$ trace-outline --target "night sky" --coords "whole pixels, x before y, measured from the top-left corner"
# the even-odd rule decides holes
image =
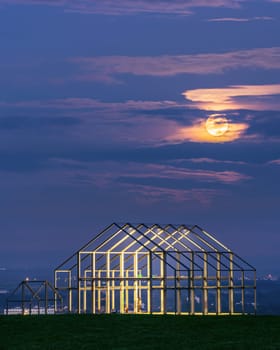
[[[111,222],[130,222],[199,224],[255,266],[260,273],[280,272],[280,113],[280,0],[138,0],[0,0],[0,267],[55,267],[74,251]]]

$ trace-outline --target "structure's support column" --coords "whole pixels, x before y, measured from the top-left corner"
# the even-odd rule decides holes
[[[192,250],[191,254],[190,271],[190,312],[193,316],[195,313],[195,301],[194,284],[194,253]]]
[[[87,271],[85,268],[84,273],[84,279],[82,283],[83,287],[83,313],[86,313],[87,311]]]
[[[111,289],[112,305],[112,310],[116,311],[115,310],[115,272],[113,269],[111,272],[112,276],[111,285]]]
[[[40,314],[40,300],[38,300],[37,303],[37,312],[39,316]],[[31,303],[30,305],[30,309],[29,314],[31,315],[32,314],[31,309]]]
[[[152,265],[152,252],[150,251],[147,257],[148,261],[147,268],[148,266],[148,279],[149,277],[148,285],[148,289],[147,294],[148,298],[148,313],[153,313],[152,292],[153,288]]]
[[[138,296],[139,300],[138,298],[139,302],[138,307],[138,312],[142,312],[142,285],[141,280],[138,280]],[[141,276],[140,277],[138,273],[138,278],[142,277]]]
[[[126,281],[125,282],[125,312],[128,312],[129,308],[129,270],[125,270]]]
[[[180,267],[181,269],[180,260],[180,253],[177,252],[176,255],[176,260],[177,258],[176,265],[176,285],[176,305],[177,313],[180,314],[181,312],[181,297],[180,280],[181,276],[180,275]]]
[[[241,283],[241,298],[242,310],[242,314],[245,314],[245,274],[244,270],[242,270]]]
[[[161,313],[165,314],[166,312],[166,253],[164,252],[160,255],[162,255],[162,258],[160,263],[160,267],[161,285],[161,297],[160,295],[161,303]]]
[[[174,290],[175,296],[174,294],[175,299],[174,304],[174,310],[175,316],[178,312],[177,307],[177,271],[175,268],[174,273]]]
[[[257,292],[256,287],[257,289],[256,282],[256,277],[257,279],[256,275],[256,271],[254,271],[254,312],[256,316],[257,310]]]
[[[147,280],[146,284],[147,296],[147,313],[150,313],[150,289],[149,284],[150,286],[150,280]],[[145,277],[149,278],[149,274],[150,270],[149,260],[150,254],[148,253],[146,253],[146,261],[147,271],[147,275]]]
[[[217,262],[216,279],[216,313],[219,315],[221,312],[221,254],[219,253],[217,253]]]
[[[54,312],[57,313],[57,307],[58,309],[57,302],[57,293],[55,293],[54,296]],[[54,274],[54,287],[56,291],[57,289],[57,272],[55,269]]]
[[[120,257],[120,313],[124,313],[124,254],[125,253],[121,252]]]
[[[95,284],[96,286],[95,277],[95,273],[96,265],[95,267],[96,261],[95,256],[95,252],[92,252],[91,257],[91,279],[92,277],[91,286],[91,295],[92,313],[95,314],[96,312],[96,291]]]
[[[78,252],[77,255],[77,309],[79,315],[81,312],[81,279],[80,262],[80,252]]]
[[[234,279],[233,262],[233,253],[231,253],[229,254],[230,262],[229,280],[229,313],[232,314],[234,313]]]
[[[106,252],[106,313],[110,313],[110,279],[110,252]]]
[[[203,275],[203,314],[206,315],[208,314],[208,254],[206,253],[204,253],[204,258]]]
[[[48,314],[48,282],[46,281],[44,282],[45,286],[45,314]]]
[[[68,308],[69,312],[72,312],[73,308],[73,303],[72,286],[72,280],[71,282],[72,277],[71,270],[69,270],[68,275]]]
[[[139,308],[139,302],[138,285],[138,255],[136,251],[134,254],[134,274],[133,272],[134,278],[134,283],[133,281],[134,289],[134,313],[138,313],[140,311]]]
[[[21,287],[21,301],[22,315],[24,315],[25,309],[25,284],[27,282],[22,282]]]
[[[98,271],[98,286],[97,299],[97,303],[98,311],[100,314],[101,310],[101,272],[103,271],[99,270]]]

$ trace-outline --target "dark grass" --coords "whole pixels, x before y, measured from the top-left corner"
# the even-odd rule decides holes
[[[274,316],[164,316],[137,315],[51,315],[47,316],[0,316],[0,350],[13,349],[55,349],[59,350],[78,349],[116,349],[120,350],[129,349],[218,349],[275,349],[280,350],[280,316]]]

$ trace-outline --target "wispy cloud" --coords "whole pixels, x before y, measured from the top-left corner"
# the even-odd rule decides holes
[[[237,172],[231,171],[222,171],[218,172],[209,170],[193,169],[189,169],[180,167],[176,167],[165,165],[160,165],[148,164],[144,167],[146,172],[143,174],[139,173],[137,168],[136,174],[130,176],[135,177],[140,178],[144,178],[153,176],[159,178],[175,179],[179,180],[188,179],[192,179],[196,181],[209,182],[217,182],[229,184],[235,183],[244,180],[250,179],[250,177],[246,175]]]
[[[280,165],[280,159],[274,159],[276,160],[272,160],[267,163],[267,164],[274,165]]]
[[[211,203],[216,197],[225,195],[225,191],[216,189],[199,188],[189,189],[178,189],[166,187],[157,186],[137,185],[125,184],[124,186],[125,190],[129,192],[137,195],[136,200],[142,203],[147,204],[160,202],[161,203],[164,201],[179,203],[188,202],[194,203],[198,203],[206,206],[211,204]]]
[[[275,20],[275,18],[267,16],[262,16],[260,17],[251,17],[247,18],[229,17],[213,18],[206,20],[209,22],[243,22],[260,21],[268,21]]]
[[[240,165],[245,165],[246,163],[247,162],[240,161],[222,160],[210,158],[191,158],[187,159],[180,159],[175,161],[179,163],[181,162],[185,162],[200,163],[218,164],[223,164]]]
[[[178,126],[177,130],[167,138],[168,141],[174,143],[192,142],[207,143],[220,143],[231,142],[240,139],[245,133],[249,127],[249,124],[245,122],[238,122],[228,119],[228,127],[227,131],[223,134],[218,136],[215,136],[209,133],[206,127],[206,119],[200,118],[202,119],[196,119],[191,126]]]
[[[124,102],[105,102],[98,100],[90,98],[65,98],[63,99],[40,100],[18,101],[12,102],[0,101],[0,107],[21,108],[47,109],[78,110],[88,109],[101,110],[116,110],[120,111],[127,110],[154,110],[172,108],[181,107],[186,105],[180,104],[175,101],[167,100],[158,101],[136,100],[128,100]]]
[[[128,181],[118,181],[118,179],[110,177],[105,171],[109,169],[105,163],[103,174],[101,169],[97,171],[98,163],[91,171],[81,170],[71,170],[68,163],[68,169],[58,169],[54,168],[34,173],[30,173],[0,172],[0,181],[2,185],[5,184],[5,189],[20,189],[24,185],[25,188],[40,188],[42,185],[45,188],[56,188],[60,186],[74,189],[89,188],[91,193],[98,193],[102,192],[102,198],[106,197],[111,198],[113,191],[115,195],[120,195],[126,194],[126,199],[132,203],[139,202],[147,206],[151,206],[155,203],[178,203],[191,202],[192,204],[209,205],[218,197],[223,197],[229,195],[231,189],[209,188],[203,186],[192,188],[183,188],[180,186],[175,187],[172,183],[166,183],[165,185],[145,184],[140,181],[132,183]]]
[[[78,175],[80,179],[83,173],[84,178],[91,178],[93,182],[98,179],[97,183],[100,184],[99,177],[103,177],[101,183],[105,184],[113,181],[117,181],[121,179],[121,182],[130,182],[129,180],[135,179],[141,182],[144,179],[155,179],[178,180],[185,180],[190,179],[196,182],[214,182],[226,184],[231,184],[238,183],[245,180],[251,179],[251,177],[239,172],[226,170],[224,171],[216,171],[201,169],[192,169],[184,167],[173,166],[164,164],[139,163],[129,162],[120,163],[111,161],[109,162],[96,163],[78,162],[79,161],[69,163],[69,160],[59,159],[53,159],[52,162],[61,166],[72,165],[74,169],[73,171],[74,177]],[[79,165],[81,169],[77,169],[77,165]]]
[[[234,8],[239,7],[244,0],[212,0],[211,2],[206,0],[176,0],[172,1],[166,0],[141,0],[137,1],[129,0],[120,0],[116,1],[112,0],[78,0],[80,1],[72,0],[0,0],[0,4],[11,5],[11,4],[32,5],[45,5],[62,7],[67,12],[77,12],[83,14],[95,14],[118,15],[128,15],[138,13],[156,14],[179,15],[189,15],[192,11],[193,8],[202,7],[223,7]]]
[[[69,59],[69,61],[78,66],[80,71],[73,79],[89,81],[101,81],[105,83],[113,83],[120,82],[120,75],[125,74],[130,74],[138,76],[152,76],[165,77],[183,74],[220,74],[229,69],[245,68],[252,69],[258,68],[263,69],[280,69],[280,47],[274,47],[272,48],[262,48],[221,53],[211,53],[187,55],[173,55],[151,56],[132,57],[128,56],[111,56],[89,57],[78,57]]]
[[[68,98],[64,99],[24,101],[8,102],[0,101],[0,109],[16,110],[17,116],[20,112],[24,117],[27,111],[33,115],[36,114],[35,119],[42,118],[48,118],[50,113],[58,115],[70,117],[80,122],[73,128],[65,128],[63,132],[64,136],[69,138],[69,140],[85,143],[104,145],[109,142],[116,144],[131,144],[157,146],[168,142],[168,136],[176,131],[179,125],[177,121],[170,118],[165,118],[164,113],[170,109],[174,112],[177,108],[186,108],[186,104],[179,104],[174,101],[137,101],[131,100],[123,102],[105,102],[93,99],[83,98]],[[157,111],[156,115],[150,116],[151,111]]]
[[[59,173],[63,174],[64,182],[72,185],[83,186],[94,186],[105,191],[111,188],[123,190],[125,188],[126,191],[141,196],[141,200],[150,199],[148,200],[156,201],[165,199],[177,202],[190,201],[192,200],[201,203],[207,204],[218,195],[224,194],[224,190],[214,188],[210,189],[206,187],[208,183],[213,183],[213,186],[219,186],[222,184],[226,186],[236,184],[251,179],[250,176],[234,171],[215,171],[199,169],[192,169],[179,166],[172,166],[165,164],[159,164],[128,162],[118,162],[108,161],[91,163],[68,159],[52,159],[50,162],[54,168],[58,169]],[[182,186],[182,180],[188,180],[184,186]],[[193,183],[202,184],[199,186],[193,186]],[[189,187],[185,185],[189,183]]]
[[[67,99],[61,99],[41,101],[21,101],[12,103],[0,102],[0,107],[15,109],[25,115],[26,110],[43,118],[48,118],[49,114],[55,111],[56,115],[66,115],[72,118],[71,120],[74,127],[63,130],[73,142],[79,140],[85,142],[102,145],[108,141],[120,144],[132,144],[156,146],[189,142],[208,143],[219,143],[230,142],[241,139],[250,140],[253,136],[246,135],[246,131],[249,129],[250,121],[245,118],[240,118],[236,112],[226,116],[227,126],[226,132],[221,135],[216,136],[208,132],[206,121],[208,117],[218,117],[219,113],[207,115],[204,118],[196,116],[192,116],[188,110],[190,103],[181,104],[174,101],[127,101],[118,103],[114,102],[104,102],[92,99],[71,98]],[[185,117],[176,118],[176,109],[181,115],[184,108],[189,114]],[[170,117],[170,109],[175,118]],[[152,118],[150,113],[156,111]],[[75,119],[78,123],[73,124]]]
[[[190,90],[184,91],[183,96],[189,101],[191,101],[193,106],[203,109],[220,111],[227,110],[247,109],[256,110],[280,110],[280,104],[279,100],[280,90],[280,84],[275,84],[273,85],[245,85],[231,86],[224,88],[200,89]]]

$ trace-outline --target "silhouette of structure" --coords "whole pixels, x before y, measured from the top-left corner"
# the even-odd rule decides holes
[[[212,314],[223,315],[256,313],[256,269],[215,238],[215,237],[199,226],[146,224],[121,224],[113,223],[101,232],[55,269],[54,274],[54,287],[58,293],[55,297],[55,310],[59,310],[57,295],[62,295],[68,311],[79,313],[110,313],[117,312],[121,313],[176,314],[203,315]]]
[[[19,284],[6,301],[6,314],[20,314],[24,315],[39,314],[47,314],[55,312],[54,307],[54,302],[56,302],[56,311],[61,310],[63,302],[62,298],[58,291],[46,280],[34,280],[30,281],[27,279],[19,283]]]

